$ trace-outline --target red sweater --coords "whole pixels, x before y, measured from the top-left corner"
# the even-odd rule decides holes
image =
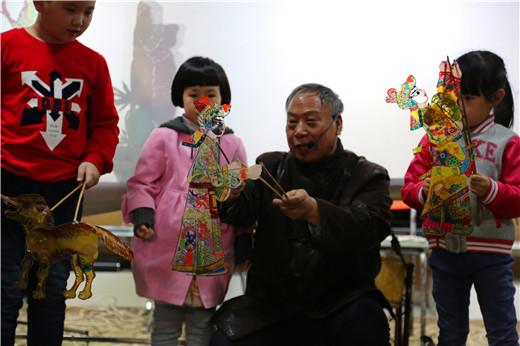
[[[113,166],[112,161],[118,141],[118,115],[114,105],[114,97],[108,67],[104,58],[99,54],[77,41],[65,44],[49,44],[38,40],[27,33],[25,29],[14,29],[1,34],[2,75],[1,79],[1,165],[3,169],[32,180],[44,182],[55,182],[76,177],[79,164],[85,161],[93,163],[102,174],[110,172]]]

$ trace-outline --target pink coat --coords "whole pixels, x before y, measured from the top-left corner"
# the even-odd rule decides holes
[[[137,164],[135,175],[127,181],[127,193],[124,197],[122,207],[124,222],[133,223],[131,211],[143,207],[155,210],[155,237],[148,242],[134,236],[131,244],[134,255],[132,268],[137,294],[144,297],[180,306],[184,303],[187,292],[193,277],[184,273],[171,270],[171,264],[179,237],[182,217],[186,202],[188,189],[187,175],[197,151],[181,144],[189,135],[176,130],[162,127],[153,130],[143,147]],[[226,275],[196,277],[201,298],[205,308],[215,307],[223,302],[234,267],[234,244],[236,232],[252,231],[248,229],[242,229],[221,223],[221,230],[226,262],[231,267]],[[242,162],[247,163],[245,148],[240,138],[231,133],[220,137],[220,145],[231,162],[238,157]],[[220,161],[222,165],[227,163],[225,157],[221,154]]]

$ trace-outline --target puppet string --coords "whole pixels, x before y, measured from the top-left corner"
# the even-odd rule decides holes
[[[283,198],[283,196],[274,188],[266,181],[263,178],[259,177],[259,180],[262,182],[276,194],[279,198]]]
[[[224,156],[228,164],[230,163],[230,162],[226,154],[225,153],[217,140],[215,140],[215,142],[217,145],[220,151]]]
[[[1,194],[1,199],[2,199],[12,205],[17,206],[18,206],[18,203],[6,196],[2,195]]]
[[[462,92],[460,89],[460,99],[462,106],[462,112],[463,128],[463,132],[466,144],[468,147],[471,143],[471,135],[469,131],[467,118],[464,100],[462,96]],[[453,75],[452,66],[448,56],[447,58],[448,65],[450,68],[450,75],[454,76]],[[473,149],[469,147],[469,153],[471,157],[473,150]],[[476,173],[476,166],[474,166],[474,171],[472,172]]]
[[[84,182],[83,181],[82,186],[78,200],[77,204],[74,218],[74,222],[78,221],[77,220],[77,216],[79,208],[84,191],[85,190],[86,182]]]
[[[51,210],[52,211],[62,203],[68,198],[75,192],[85,184],[83,183],[81,184],[80,184],[68,194],[52,207]]]
[[[460,90],[460,100],[462,105],[462,109],[463,131],[464,135],[466,144],[468,146],[472,143],[471,136],[468,123],[464,99],[462,96],[462,90]],[[480,199],[477,199],[477,205],[475,219],[477,225],[480,225],[481,221],[481,216],[483,212],[482,207],[483,209]],[[447,61],[450,68],[450,74],[453,75],[452,70],[452,66],[449,60],[449,57],[447,57]],[[470,158],[473,154],[473,148],[469,147],[469,152]],[[473,169],[473,173],[477,173],[476,164],[475,164]]]
[[[263,163],[261,163],[263,171],[264,169],[266,173],[267,173],[270,178],[276,185],[281,191],[284,194],[282,195],[286,195],[286,193],[282,187],[277,181],[271,174],[268,169],[267,169]]]
[[[263,178],[259,177],[259,180],[262,182],[269,188],[280,198],[284,197],[274,188],[266,181]],[[283,189],[279,184],[272,176],[262,163],[262,168],[267,172],[270,177],[275,183],[282,191],[285,196],[285,192]],[[219,141],[215,141],[220,151],[224,156],[228,164],[230,163],[230,162],[227,156],[218,142]],[[240,164],[244,167],[247,168],[247,167],[244,163],[239,160]]]
[[[261,177],[259,177],[259,180],[263,183],[270,189],[280,198],[282,198],[283,197],[278,190],[277,190],[273,187],[265,180]],[[269,176],[281,190],[285,196],[286,193],[280,185],[269,172],[265,166],[261,163],[262,168]],[[239,160],[240,164],[244,167],[247,167],[244,163]]]
[[[284,197],[279,193],[279,191],[277,190],[273,187],[265,180],[261,177],[259,177],[258,180],[259,180],[263,183],[270,189],[280,198]],[[243,163],[240,164],[244,165]]]

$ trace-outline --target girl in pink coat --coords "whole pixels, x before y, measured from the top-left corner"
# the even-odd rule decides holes
[[[131,241],[135,259],[132,268],[137,294],[155,301],[154,318],[151,337],[153,345],[175,345],[182,332],[182,324],[186,323],[186,340],[188,345],[208,345],[213,329],[209,321],[217,306],[223,302],[235,264],[235,249],[239,238],[241,243],[246,244],[244,253],[251,253],[251,229],[241,229],[221,223],[220,227],[226,262],[230,269],[225,275],[211,276],[195,276],[172,270],[171,263],[179,237],[183,214],[189,189],[187,177],[198,149],[181,145],[200,127],[197,123],[198,112],[193,102],[206,95],[212,103],[229,104],[231,99],[230,87],[225,72],[221,66],[209,58],[193,57],[181,65],[173,81],[171,91],[173,105],[184,108],[185,114],[163,124],[152,132],[144,145],[137,164],[135,174],[127,183],[127,193],[124,197],[122,210],[125,222],[134,223],[135,238]],[[241,139],[234,135],[232,130],[226,129],[225,134],[217,139],[223,151],[231,162],[237,159],[247,162],[245,149]],[[240,269],[246,269],[249,263],[248,256],[240,256]],[[222,153],[219,159],[222,164],[227,161]],[[237,239],[235,243],[236,234],[241,234]]]

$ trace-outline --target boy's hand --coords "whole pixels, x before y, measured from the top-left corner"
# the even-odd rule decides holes
[[[90,162],[85,161],[80,164],[78,168],[78,172],[77,179],[78,182],[85,182],[87,189],[94,186],[98,183],[100,177],[100,173],[96,166]]]
[[[472,174],[469,179],[469,188],[473,193],[479,197],[483,197],[488,191],[490,187],[490,182],[488,177],[482,174],[477,172],[477,173]]]
[[[142,238],[144,240],[148,240],[152,239],[155,234],[154,230],[151,228],[146,227],[143,223],[142,225],[139,226],[135,231],[138,237]]]

